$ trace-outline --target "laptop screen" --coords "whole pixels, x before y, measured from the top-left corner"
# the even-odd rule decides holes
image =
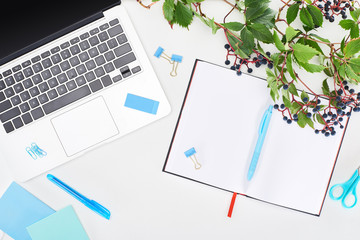
[[[46,5],[43,1],[17,1],[12,4],[8,4],[2,9],[2,13],[0,16],[0,65],[11,59],[9,56],[18,51],[56,32],[78,22],[83,19],[100,12],[120,2],[119,0],[60,0],[56,1],[48,1]]]

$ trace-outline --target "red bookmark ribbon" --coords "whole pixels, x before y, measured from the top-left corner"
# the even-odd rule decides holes
[[[232,197],[228,213],[228,217],[231,218],[233,209],[237,195],[238,194],[234,192],[232,196]]]

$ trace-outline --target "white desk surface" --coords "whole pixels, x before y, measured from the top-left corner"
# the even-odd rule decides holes
[[[161,4],[156,4],[150,11],[143,8],[134,0],[122,1],[132,20],[172,106],[172,112],[169,116],[118,140],[89,153],[50,172],[87,196],[96,200],[111,210],[112,216],[109,222],[88,209],[47,180],[44,174],[21,185],[57,211],[68,205],[73,205],[90,238],[94,240],[133,240],[152,239],[161,240],[170,239],[174,240],[193,239],[272,239],[348,239],[359,236],[360,204],[350,210],[344,209],[339,202],[332,201],[327,195],[321,216],[317,217],[275,206],[241,196],[237,198],[232,218],[226,217],[232,194],[168,174],[162,172],[163,166],[195,59],[198,58],[223,65],[225,59],[224,36],[220,30],[217,35],[211,35],[211,30],[196,19],[188,30],[175,26],[173,31],[162,17]],[[360,114],[353,114],[338,159],[331,184],[347,180],[360,162],[359,155]],[[166,60],[152,57],[158,46],[162,46],[167,54],[178,54],[184,57],[178,69],[178,76],[174,78],[169,76],[170,66]],[[221,1],[209,1],[204,2],[204,11],[221,19],[229,7]],[[0,164],[0,192],[4,191],[12,180],[5,167]],[[264,71],[254,71],[256,75],[265,77]],[[11,239],[5,235],[4,240]]]

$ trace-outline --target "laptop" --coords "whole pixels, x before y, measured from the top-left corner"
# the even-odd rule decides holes
[[[1,15],[0,28],[1,34],[0,45],[0,151],[17,181],[26,181],[104,144],[114,140],[155,121],[169,114],[171,109],[168,101],[129,18],[121,2],[113,0],[89,1],[62,1],[44,3],[36,1],[27,1],[7,6],[7,11],[14,13],[11,17]]]

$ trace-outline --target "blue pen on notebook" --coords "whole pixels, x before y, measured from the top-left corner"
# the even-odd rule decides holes
[[[110,211],[95,201],[87,198],[66,184],[51,174],[48,174],[47,177],[49,180],[62,189],[75,198],[82,203],[87,207],[101,216],[109,220],[111,215]]]
[[[247,177],[247,178],[249,182],[252,178],[255,172],[258,161],[261,151],[266,135],[268,129],[272,114],[273,107],[274,106],[270,105],[263,115],[259,128],[259,130],[258,134],[259,134],[255,149],[252,158],[248,172]]]

